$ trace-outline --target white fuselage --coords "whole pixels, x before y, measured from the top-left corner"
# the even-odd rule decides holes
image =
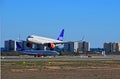
[[[41,44],[54,43],[59,43],[63,41],[61,41],[49,38],[39,36],[33,35],[31,35],[27,37],[27,41],[33,43],[37,44]]]

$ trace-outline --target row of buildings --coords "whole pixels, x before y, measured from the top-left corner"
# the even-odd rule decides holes
[[[112,51],[112,53],[116,52],[120,52],[120,43],[112,42],[108,42],[110,43],[105,42],[103,48],[104,46],[104,51],[107,53],[111,53]]]
[[[67,52],[77,52],[81,53],[90,51],[90,43],[85,41],[80,41],[82,42],[69,42],[64,44],[64,51]]]
[[[68,52],[85,52],[90,51],[90,43],[88,42],[82,41],[84,42],[71,42],[65,43],[63,47],[63,51]],[[6,40],[4,43],[5,50],[8,51],[17,51],[16,41],[18,44],[19,42],[19,44],[23,49],[27,50],[31,49],[25,45],[28,43],[25,41],[20,41],[10,40]],[[42,45],[33,45],[33,49],[35,49],[44,50],[44,46]],[[55,50],[59,49],[57,47],[56,46]],[[49,50],[49,48],[45,48],[48,50]]]
[[[69,42],[64,44],[63,49],[64,52],[76,52],[81,53],[90,52],[91,51],[90,48],[90,43],[85,41],[82,41],[78,42]],[[120,52],[120,43],[112,42],[106,43],[106,41],[103,45],[103,49],[102,47],[103,51],[105,51],[107,53]],[[4,43],[5,50],[8,51],[17,51],[16,42],[15,40],[6,40]],[[27,50],[31,49],[26,46],[27,42],[25,41],[17,41],[22,48],[26,50]],[[44,50],[44,46],[40,45],[34,45],[33,48],[35,49]],[[59,49],[57,47],[56,46],[55,50]],[[46,49],[49,50],[49,48]],[[98,48],[97,51],[99,51]]]

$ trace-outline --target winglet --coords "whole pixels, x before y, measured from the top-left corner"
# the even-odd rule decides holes
[[[64,30],[63,28],[58,38],[57,39],[57,40],[62,41],[63,41],[64,31]]]

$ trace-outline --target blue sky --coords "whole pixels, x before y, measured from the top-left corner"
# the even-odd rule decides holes
[[[104,42],[120,42],[120,0],[1,0],[0,3],[0,15],[1,37],[1,46],[4,46],[4,40],[12,39],[15,40],[20,36],[20,40],[21,39],[25,40],[27,36],[32,34],[54,38],[56,39],[59,34],[60,30],[64,28],[65,30],[65,34],[64,41],[76,41],[81,40],[84,35],[84,40],[89,41],[91,45],[91,47],[102,47]]]

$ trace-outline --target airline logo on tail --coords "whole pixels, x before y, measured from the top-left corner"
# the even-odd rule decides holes
[[[17,50],[20,51],[25,50],[18,44],[20,43],[16,42]]]
[[[60,34],[58,38],[57,39],[57,40],[62,41],[63,41],[64,31],[64,29],[63,29]]]

